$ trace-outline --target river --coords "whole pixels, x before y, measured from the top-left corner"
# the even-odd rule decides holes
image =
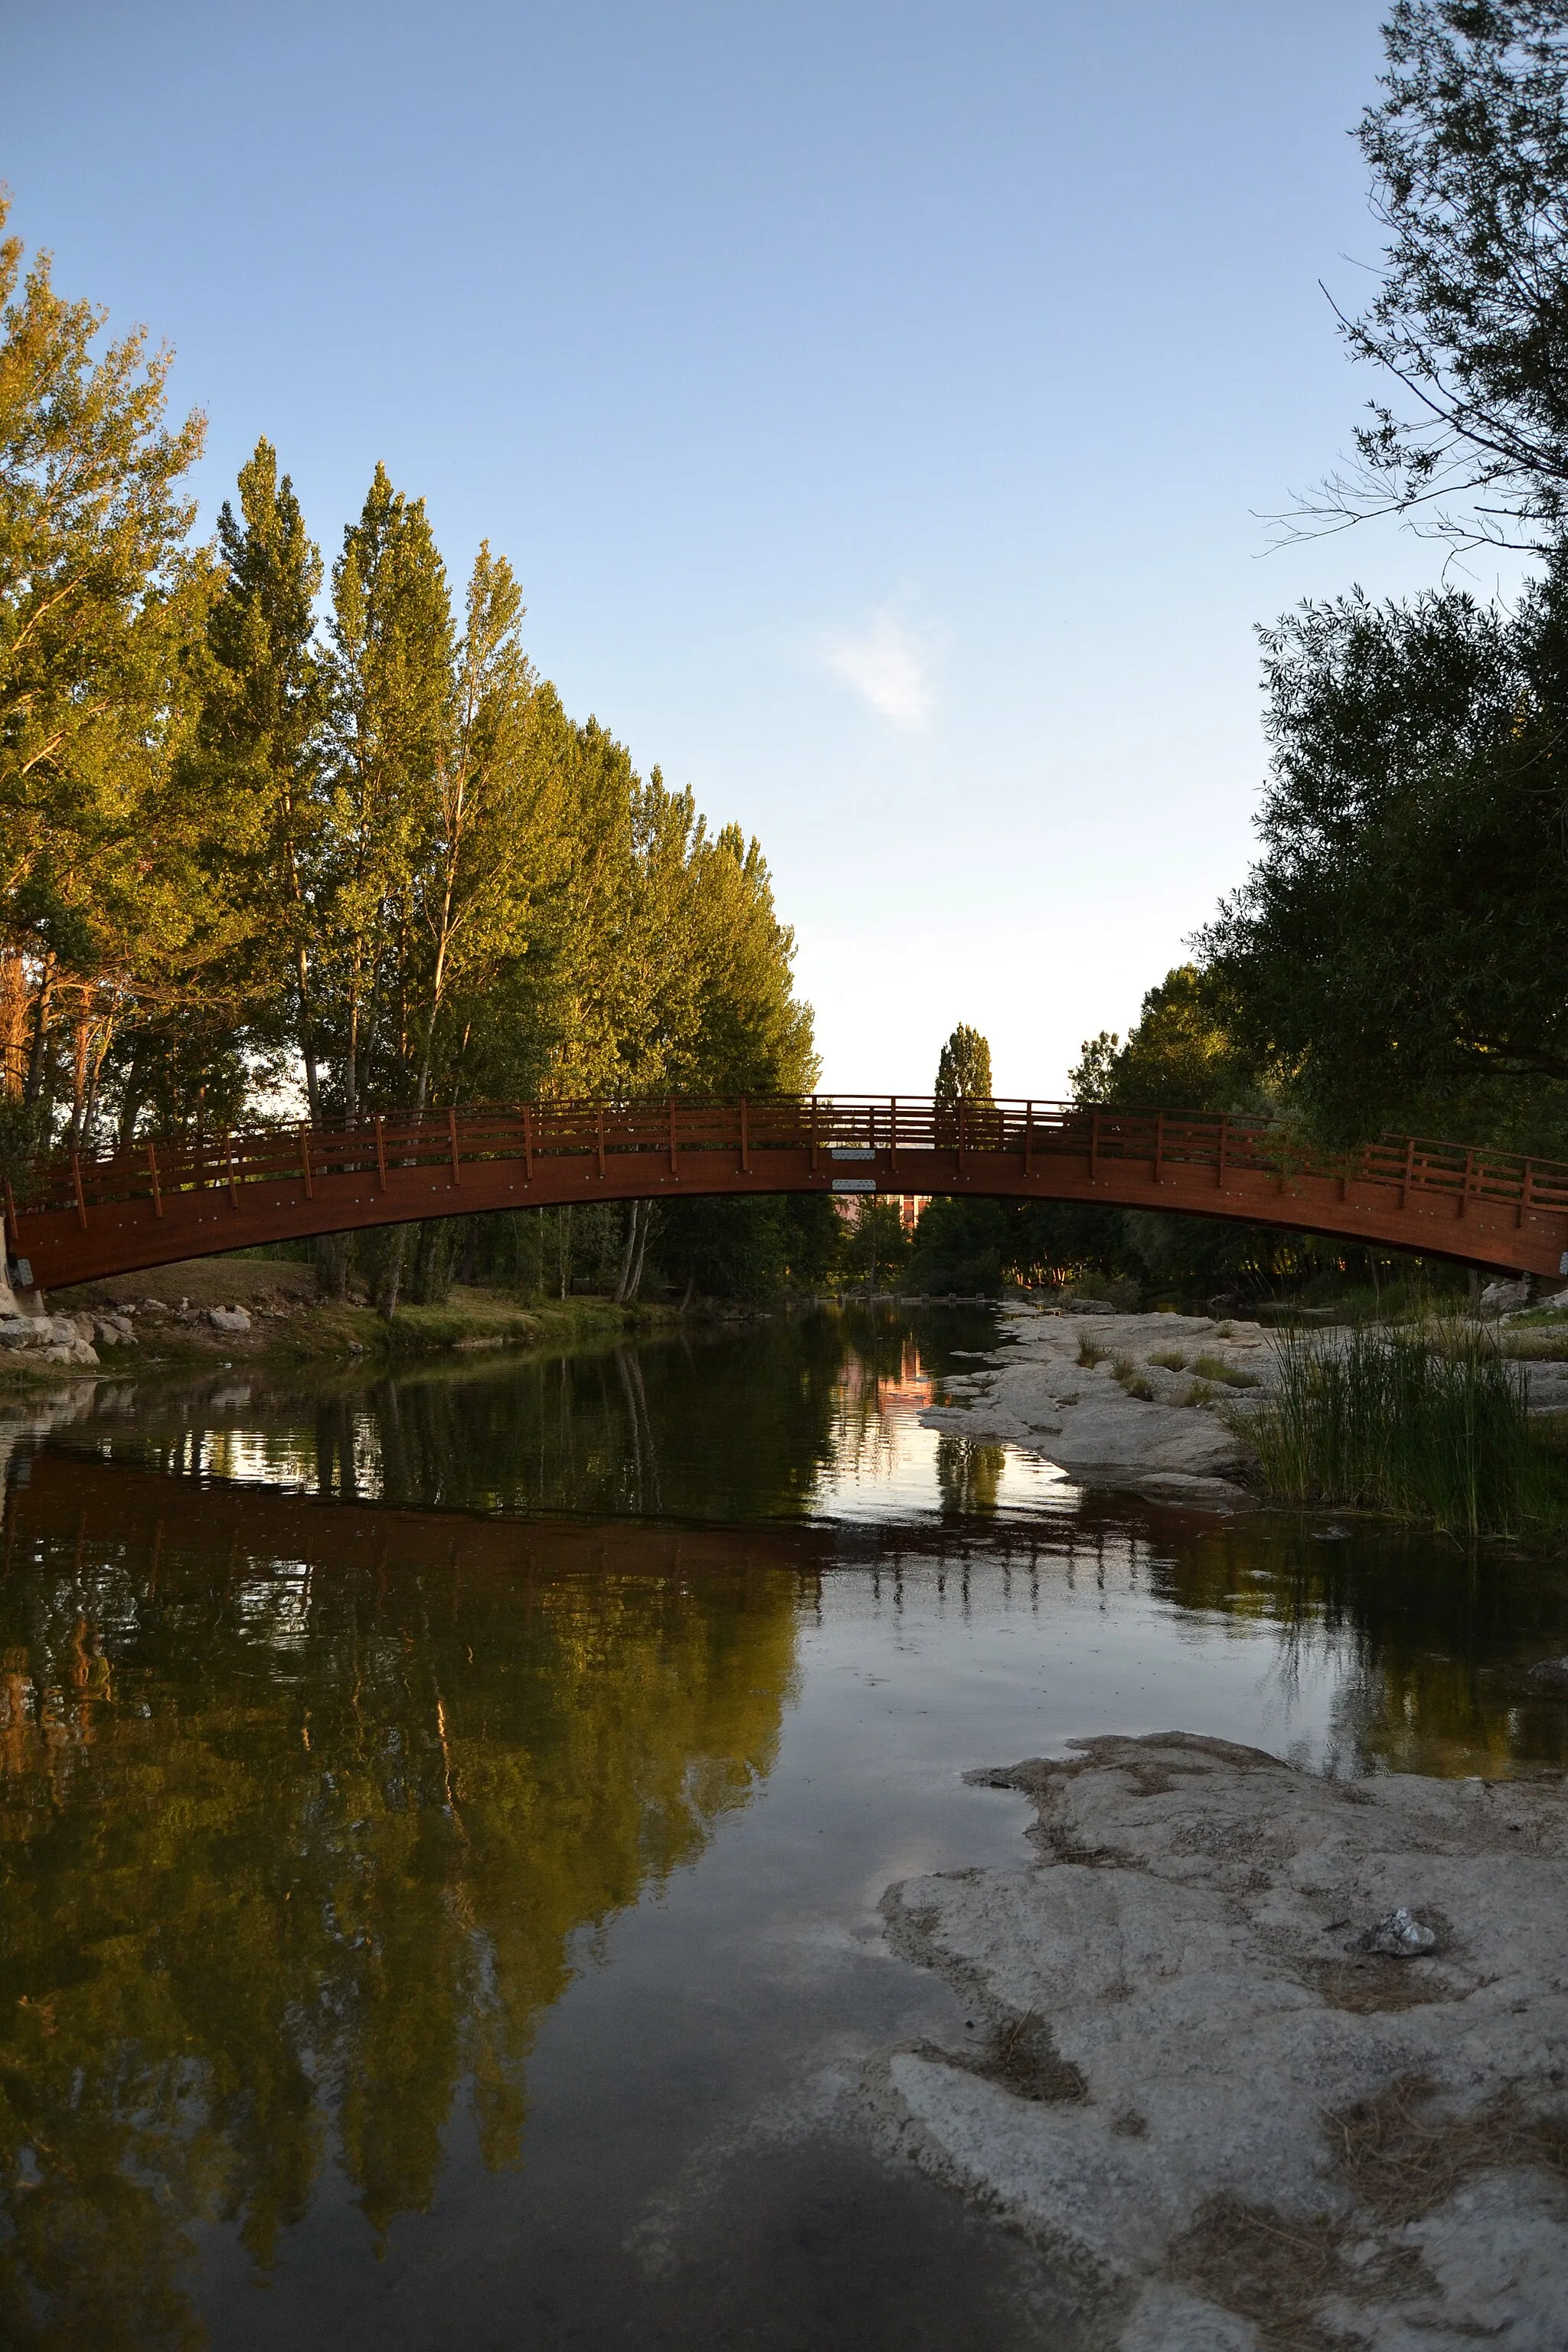
[[[447,1360],[374,1385],[226,1372],[199,1386],[104,1380],[9,1458],[0,1587],[0,2342],[39,2347],[757,2347],[773,2352],[1071,2346],[1074,2325],[1036,2254],[879,2145],[856,2093],[868,2053],[909,2038],[959,2043],[971,2026],[947,1988],[889,1952],[877,1905],[891,1881],[1018,1857],[1026,1803],[962,1776],[1107,1729],[1210,1731],[1333,1772],[1513,1773],[1564,1761],[1568,1701],[1528,1668],[1568,1649],[1568,1570],[1554,1561],[1322,1520],[1205,1517],[1084,1494],[1047,1464],[921,1427],[918,1413],[995,1335],[982,1311],[870,1316],[823,1311],[544,1360]]]

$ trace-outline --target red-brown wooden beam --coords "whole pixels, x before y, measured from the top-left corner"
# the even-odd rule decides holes
[[[200,1255],[440,1215],[613,1200],[840,1191],[987,1196],[1175,1211],[1286,1228],[1503,1270],[1557,1276],[1568,1249],[1568,1167],[1402,1136],[1338,1160],[1305,1153],[1276,1127],[1200,1114],[1086,1111],[1042,1102],[966,1105],[959,1114],[910,1097],[750,1098],[744,1102],[666,1101],[652,1105],[548,1104],[385,1118],[354,1128],[328,1122],[230,1137],[221,1157],[184,1137],[141,1139],[130,1152],[97,1160],[79,1155],[39,1168],[7,1212],[8,1244],[50,1289]]]

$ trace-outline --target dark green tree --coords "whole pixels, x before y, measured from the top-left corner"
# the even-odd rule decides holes
[[[1561,716],[1568,703],[1568,559],[1560,558],[1511,616],[1450,589],[1405,605],[1373,605],[1358,595],[1302,610],[1265,636],[1274,762],[1259,820],[1263,852],[1242,890],[1225,906],[1201,941],[1211,983],[1224,1000],[1243,1059],[1275,1074],[1285,1097],[1325,1139],[1357,1140],[1394,1125],[1554,1147],[1568,1076],[1568,996],[1562,981],[1568,927],[1568,758]]]
[[[1116,1033],[1103,1032],[1083,1045],[1080,1059],[1068,1079],[1073,1101],[1084,1105],[1098,1104],[1132,1108],[1222,1110],[1258,1106],[1256,1061],[1236,1034],[1233,1012],[1220,974],[1188,964],[1175,968],[1144,996],[1138,1023],[1123,1043]]]
[[[1384,98],[1364,112],[1358,137],[1373,173],[1373,210],[1387,234],[1380,289],[1365,311],[1342,320],[1350,350],[1394,378],[1400,393],[1372,406],[1370,422],[1356,435],[1356,468],[1326,483],[1305,518],[1318,528],[1387,509],[1429,516],[1432,527],[1458,538],[1536,545],[1553,537],[1568,515],[1568,8],[1563,0],[1395,0],[1384,27]]]

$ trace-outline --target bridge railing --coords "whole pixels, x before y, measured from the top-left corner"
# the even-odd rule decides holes
[[[1232,1176],[1321,1177],[1430,1194],[1527,1210],[1568,1211],[1568,1166],[1415,1138],[1387,1139],[1339,1157],[1309,1150],[1277,1122],[1203,1113],[1123,1110],[1018,1098],[945,1106],[925,1097],[845,1096],[685,1098],[613,1104],[585,1101],[433,1109],[306,1124],[279,1123],[237,1133],[143,1140],[113,1154],[59,1154],[35,1171],[23,1208],[69,1211],[143,1198],[158,1204],[174,1194],[296,1181],[309,1194],[318,1181],[350,1175],[384,1184],[390,1170],[447,1168],[459,1183],[464,1165],[489,1161],[595,1156],[607,1176],[624,1158],[657,1156],[677,1172],[683,1157],[721,1152],[762,1175],[770,1151],[811,1151],[815,1167],[874,1154],[895,1182],[900,1154],[955,1153],[961,1171],[990,1154],[1022,1155],[1026,1168],[1062,1156],[1089,1164],[1138,1162],[1189,1189],[1192,1171],[1208,1171],[1222,1190]]]

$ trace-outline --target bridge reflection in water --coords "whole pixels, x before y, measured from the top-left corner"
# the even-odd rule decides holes
[[[1206,1114],[1115,1111],[1025,1100],[942,1107],[923,1098],[819,1097],[628,1105],[552,1104],[442,1111],[202,1138],[152,1139],[107,1158],[72,1154],[42,1166],[6,1204],[7,1245],[51,1288],[214,1252],[325,1233],[483,1211],[613,1200],[816,1191],[991,1196],[1161,1209],[1279,1226],[1546,1276],[1568,1270],[1568,1166],[1414,1138],[1388,1139],[1339,1157],[1310,1151],[1278,1124]]]
[[[399,2296],[376,2311],[382,2343],[429,2343],[450,2215],[528,2163],[485,2223],[502,2329],[523,2269],[557,2296],[616,2268],[631,2221],[687,2156],[693,2082],[718,2097],[718,2019],[734,2016],[739,2113],[767,2090],[781,2017],[801,2019],[790,2063],[816,2065],[823,2031],[887,2040],[885,1958],[858,1976],[824,1972],[902,1853],[973,1860],[991,1800],[957,1775],[1081,1732],[1181,1719],[1340,1767],[1496,1772],[1568,1759],[1568,1710],[1527,1669],[1568,1644],[1568,1580],[1550,1563],[1468,1560],[1414,1538],[1352,1537],[1131,1508],[1058,1485],[1024,1512],[996,1508],[1016,1457],[952,1439],[912,1457],[928,1486],[922,1513],[814,1517],[824,1493],[900,1492],[900,1447],[943,1347],[892,1322],[803,1327],[641,1349],[636,1413],[613,1354],[562,1366],[469,1370],[318,1399],[216,1388],[139,1404],[111,1392],[12,1470],[0,1549],[0,2339],[133,2346],[193,2344],[201,2295],[219,2342],[301,2341],[297,2315],[326,2279],[289,2250],[329,2231],[334,2294]],[[616,1987],[628,1926],[651,1906],[671,1950],[686,2021]],[[349,1507],[267,1482],[342,1496],[345,1426],[387,1501]],[[716,1460],[759,1450],[730,1476],[723,1523],[683,1517]],[[234,2243],[238,2303],[190,2265],[191,2236]],[[654,1454],[671,1516],[645,1515]],[[806,1956],[802,1984],[779,1973],[793,1934]],[[246,2304],[247,2262],[275,2287]],[[547,2018],[558,2056],[535,2083]],[[442,2188],[467,2147],[461,2198]],[[580,2116],[593,2182],[573,2155]]]

